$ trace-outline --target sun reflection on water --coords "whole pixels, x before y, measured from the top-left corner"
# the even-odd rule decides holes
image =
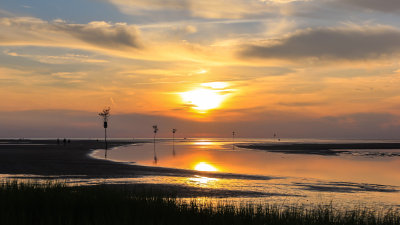
[[[218,180],[217,178],[212,178],[201,176],[195,175],[195,177],[189,177],[188,179],[189,183],[193,186],[209,187],[214,186],[215,182],[219,181]]]
[[[219,171],[215,167],[205,162],[200,162],[195,165],[194,169],[198,171],[205,171],[212,172]]]
[[[201,141],[199,142],[194,142],[194,145],[216,145],[215,142]]]

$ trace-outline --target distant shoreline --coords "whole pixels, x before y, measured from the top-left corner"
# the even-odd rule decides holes
[[[346,153],[351,152],[348,150],[366,150],[389,149],[400,149],[400,143],[311,143],[272,143],[274,144],[268,143],[258,144],[238,144],[235,146],[243,148],[262,150],[273,152],[289,154],[304,154],[327,155],[337,155],[341,153]]]

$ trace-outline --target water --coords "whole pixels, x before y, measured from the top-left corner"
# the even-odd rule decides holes
[[[158,176],[130,179],[123,179],[113,180],[117,182],[127,182],[181,185],[200,188],[263,193],[262,197],[246,196],[230,199],[236,201],[265,202],[281,204],[288,203],[300,204],[321,203],[326,203],[344,206],[396,207],[400,206],[400,149],[380,150],[349,150],[349,152],[333,156],[302,154],[287,154],[240,148],[233,145],[232,139],[210,139],[170,140],[166,139],[157,141],[156,145],[150,143],[126,145],[107,151],[107,159],[134,164],[196,170],[215,170],[219,173],[223,173],[250,175],[258,175],[257,179],[244,176],[225,178],[217,178],[201,176],[182,177]],[[261,142],[278,143],[273,139],[236,139],[235,144],[257,143]],[[285,142],[296,142],[313,143],[320,142],[327,143],[335,141],[330,140],[288,140]],[[97,150],[91,156],[104,159],[104,150]],[[360,140],[354,141],[349,140],[340,142],[361,142]]]

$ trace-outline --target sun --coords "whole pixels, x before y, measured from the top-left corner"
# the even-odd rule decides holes
[[[184,104],[189,105],[195,110],[200,113],[204,113],[210,110],[215,109],[221,107],[222,102],[230,95],[228,90],[224,89],[229,85],[224,82],[212,82],[210,83],[204,83],[200,85],[203,86],[198,88],[185,92],[178,93],[181,97]]]
[[[216,169],[215,167],[211,165],[206,163],[207,162],[201,162],[197,164],[196,165],[194,168],[195,170],[200,171],[208,171],[210,172],[217,171],[217,167]]]
[[[194,90],[186,92],[181,93],[181,96],[184,102],[193,105],[192,108],[193,108],[200,111],[206,111],[212,109],[218,108],[222,102],[225,98],[226,97],[222,95],[217,91],[203,88],[199,88]]]

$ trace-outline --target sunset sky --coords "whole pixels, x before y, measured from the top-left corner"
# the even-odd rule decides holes
[[[177,137],[229,137],[234,129],[239,137],[260,137],[271,138],[275,131],[281,138],[295,137],[320,138],[400,138],[400,0],[394,0],[194,0],[16,0],[10,1],[0,0],[0,93],[3,99],[0,110],[0,137],[102,137],[102,122],[96,114],[107,106],[111,106],[110,137],[152,137],[152,125],[157,124],[160,129],[159,137],[171,137],[171,128],[178,128]]]

